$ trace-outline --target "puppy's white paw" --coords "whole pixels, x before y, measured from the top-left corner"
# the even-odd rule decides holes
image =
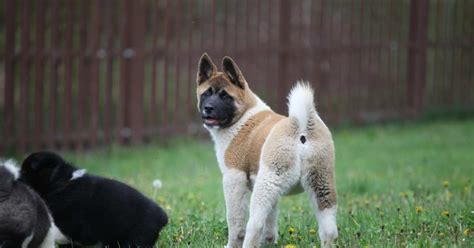
[[[325,226],[321,226],[319,229],[319,234],[321,242],[322,247],[331,247],[331,246],[336,238],[337,240],[338,234],[338,232],[337,227],[335,223],[330,223],[332,224],[327,223]]]
[[[270,244],[277,244],[278,240],[278,229],[276,228],[272,228],[271,230],[267,229],[264,230],[264,233],[262,243],[263,245]]]
[[[334,240],[338,237],[338,232],[336,222],[336,217],[337,207],[335,206],[324,210],[317,213],[317,217],[319,226],[319,231],[318,229],[320,239],[321,241],[321,245],[324,247],[331,247],[331,244],[332,246]]]

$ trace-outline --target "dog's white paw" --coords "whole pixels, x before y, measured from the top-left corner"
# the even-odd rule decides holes
[[[319,230],[319,234],[321,242],[322,247],[331,247],[335,239],[337,239],[338,235],[338,232],[337,227],[335,223],[325,223],[325,225],[320,227]]]
[[[332,206],[334,207],[324,209],[324,210],[317,212],[316,216],[317,216],[319,227],[319,231],[318,229],[320,239],[321,241],[321,245],[324,247],[331,247],[331,244],[332,246],[334,240],[338,237],[338,232],[336,222],[336,218],[337,206]]]
[[[278,229],[276,228],[272,228],[271,230],[265,229],[264,232],[262,243],[263,244],[276,244],[278,240]]]

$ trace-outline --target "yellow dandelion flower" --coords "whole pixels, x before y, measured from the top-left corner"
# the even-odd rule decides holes
[[[449,211],[445,210],[443,211],[442,211],[441,215],[445,217],[449,217]]]
[[[453,194],[453,193],[449,191],[448,190],[447,195],[448,200],[452,198]]]
[[[470,191],[470,187],[466,186],[465,186],[463,190],[464,190],[463,193],[467,195],[467,193],[468,195]]]
[[[465,236],[469,236],[469,235],[471,232],[472,231],[468,228],[466,228],[463,232],[463,233]]]
[[[423,212],[423,208],[420,206],[416,206],[415,211],[416,209],[416,213],[420,213]]]
[[[448,188],[449,185],[449,181],[445,180],[444,182],[443,180],[443,184],[442,182],[443,187]]]
[[[311,229],[310,228],[309,233],[314,235],[315,233],[316,235],[316,230],[315,229]]]
[[[161,197],[157,197],[159,198],[157,199],[159,204],[163,205],[166,201],[164,197],[160,196]]]
[[[297,248],[297,246],[293,244],[288,244],[283,247],[285,248]]]
[[[295,231],[296,230],[292,227],[289,227],[288,230],[289,234],[293,234]]]

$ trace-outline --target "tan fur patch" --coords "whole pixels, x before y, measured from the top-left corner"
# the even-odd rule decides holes
[[[283,116],[270,111],[262,111],[251,117],[243,126],[236,137],[232,140],[225,153],[225,163],[228,168],[235,168],[244,171],[248,174],[251,175],[257,174],[259,166],[260,156],[262,147],[269,133],[276,123],[286,118]]]
[[[291,166],[295,164],[296,156],[296,151],[294,148],[297,144],[297,138],[296,140],[297,132],[297,124],[295,120],[290,118],[287,118],[277,124],[276,124],[271,135],[266,143],[265,148],[264,154],[262,155],[262,159],[266,166],[272,167],[277,175],[281,175],[285,171]]]

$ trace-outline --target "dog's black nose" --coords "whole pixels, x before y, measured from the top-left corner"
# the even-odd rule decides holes
[[[211,105],[205,105],[204,108],[204,112],[207,114],[211,113],[214,109],[215,108]]]

